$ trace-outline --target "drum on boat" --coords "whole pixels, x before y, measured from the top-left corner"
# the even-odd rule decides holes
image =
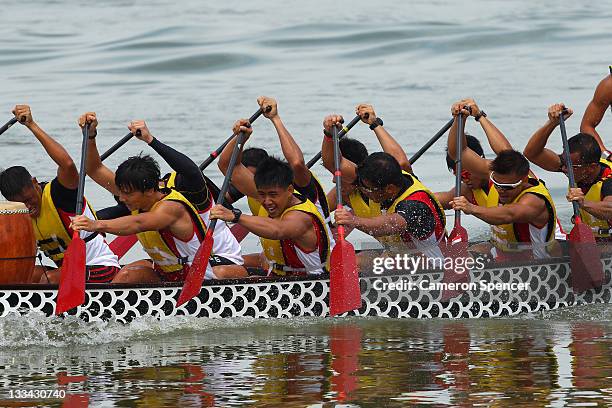
[[[13,202],[0,202],[0,284],[23,283],[30,283],[33,274],[37,249],[33,229],[32,222],[29,215],[29,211],[23,203]]]

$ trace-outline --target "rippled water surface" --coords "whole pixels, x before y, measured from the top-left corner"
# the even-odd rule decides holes
[[[0,33],[0,123],[6,122],[15,103],[30,103],[36,120],[78,159],[81,136],[75,120],[85,111],[96,110],[100,121],[98,145],[104,150],[127,132],[126,123],[144,117],[154,135],[200,162],[230,134],[233,120],[253,114],[259,94],[278,98],[280,114],[308,158],[319,151],[323,116],[334,111],[351,118],[356,103],[371,102],[389,130],[411,155],[448,120],[450,104],[460,98],[473,96],[518,150],[544,121],[548,104],[563,101],[577,112],[566,124],[571,135],[578,130],[580,119],[596,84],[607,74],[612,52],[612,2],[556,1],[388,1],[230,2],[115,0],[100,1],[36,0],[25,2],[2,2]],[[518,319],[461,321],[405,321],[370,319],[298,319],[294,321],[209,320],[185,319],[94,324],[35,316],[0,319],[0,405],[99,406],[353,406],[612,406],[611,306],[598,305]],[[18,124],[0,137],[0,167],[24,164],[42,181],[54,177],[55,167],[36,140]],[[444,165],[444,142],[435,145],[415,166],[416,174],[435,191],[451,187],[454,183]],[[255,125],[251,143],[280,153],[274,128],[263,117]],[[66,390],[66,399],[17,401],[8,395],[21,389]],[[567,224],[570,208],[562,199],[566,182],[560,175],[542,174],[553,192],[561,218]],[[129,155],[149,150],[139,141],[132,141],[107,161],[113,168]],[[112,197],[89,181],[85,193],[97,208],[112,204]],[[373,151],[380,150],[370,131],[364,125],[351,131]],[[464,216],[471,237],[483,237],[488,227]],[[598,129],[605,141],[612,132],[612,121],[609,112]],[[314,170],[329,188],[332,178],[318,165]],[[469,120],[467,130],[484,140],[484,135],[475,123]],[[222,176],[213,165],[206,174],[219,183]],[[551,147],[560,149],[559,134],[553,134]],[[244,247],[253,250],[258,244],[248,237]]]

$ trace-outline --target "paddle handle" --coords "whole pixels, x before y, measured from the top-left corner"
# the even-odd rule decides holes
[[[79,179],[77,193],[77,200],[75,214],[79,215],[83,213],[84,194],[84,188],[86,172],[86,166],[88,145],[89,127],[89,123],[86,123],[84,127],[82,132],[83,136],[81,154],[81,159],[79,173]]]
[[[455,169],[456,173],[455,178],[455,194],[457,197],[461,195],[461,183],[462,161],[461,159],[462,153],[463,130],[464,125],[463,120],[463,116],[460,112],[457,117],[456,151],[455,158]],[[455,210],[455,227],[461,224],[461,210]]]
[[[338,134],[337,134],[339,139],[345,136],[361,119],[362,118],[358,115],[357,115],[346,125],[340,130]],[[322,156],[322,152],[319,152],[319,153],[309,160],[306,167],[310,168],[320,160]]]
[[[573,166],[571,160],[567,135],[565,124],[564,115],[565,110],[559,115],[559,123],[563,145],[564,152],[563,153],[566,163],[567,173],[569,180],[569,184],[571,188],[575,188],[576,184],[573,170]],[[576,201],[572,201],[573,210],[575,219],[580,223],[580,219],[579,215],[580,209],[579,205]]]
[[[121,147],[127,143],[134,135],[131,131],[116,143],[100,156],[100,160],[103,161],[115,152]]]
[[[208,167],[218,156],[224,149],[227,145],[237,134],[233,134],[225,140],[216,150],[212,152],[206,160],[200,164],[199,168],[202,171]],[[263,112],[260,107],[248,120],[250,125],[261,116]],[[272,109],[269,106],[267,110],[268,112]]]
[[[454,119],[455,118],[451,118],[426,144],[409,159],[410,164],[412,165],[435,143],[450,129],[453,123]]]

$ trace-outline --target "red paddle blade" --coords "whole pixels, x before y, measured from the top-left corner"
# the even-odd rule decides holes
[[[110,242],[109,246],[112,252],[120,259],[129,251],[138,240],[137,235],[130,235],[128,236],[119,236],[115,238],[112,242]]]
[[[460,225],[455,225],[448,238],[447,237],[446,250],[446,257],[453,260],[452,267],[445,268],[442,283],[470,283],[469,271],[465,270],[461,271],[456,270],[455,265],[460,264],[456,261],[462,257],[462,261],[461,265],[465,265],[465,260],[471,257],[468,251],[468,234],[466,229]],[[455,290],[445,289],[442,293],[442,301],[446,301],[462,294],[463,290]],[[445,266],[448,264],[445,261]]]
[[[591,229],[588,225],[581,223],[576,223],[569,235],[569,242],[570,262],[572,281],[572,287],[575,292],[581,292],[585,290],[600,287],[604,281],[604,277],[603,268],[601,262],[601,251],[597,245]]]
[[[207,231],[205,238],[195,255],[192,263],[189,269],[183,286],[177,302],[177,308],[199,294],[201,290],[202,285],[214,242],[213,234],[213,230],[209,228]]]
[[[342,326],[335,326],[331,328],[330,333],[329,347],[332,358],[331,366],[333,370],[334,374],[330,379],[332,391],[336,392],[338,401],[345,401],[349,400],[352,392],[358,388],[358,376],[355,374],[360,367],[359,362],[359,355],[362,349],[361,341],[362,339],[362,331],[359,326],[352,325]]]
[[[71,242],[66,250],[60,271],[60,280],[56,303],[56,314],[59,315],[73,308],[83,304],[85,300],[85,278],[86,256],[85,242],[80,237],[78,231],[74,231]]]
[[[361,295],[356,260],[356,256],[354,248],[352,244],[343,239],[339,239],[336,243],[332,251],[330,259],[331,268],[330,273],[330,314],[332,316],[350,311],[361,307]]]
[[[246,228],[239,224],[234,224],[230,229],[230,230],[236,239],[239,243],[249,234],[249,232]]]

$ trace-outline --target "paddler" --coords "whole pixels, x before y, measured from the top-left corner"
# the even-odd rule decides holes
[[[315,205],[326,222],[328,230],[331,226],[330,214],[325,191],[317,178],[306,165],[302,151],[280,117],[276,99],[264,96],[260,96],[257,101],[265,117],[270,120],[276,130],[284,157],[292,170],[294,178],[292,184],[297,192],[311,201]],[[268,153],[264,150],[259,148],[249,148],[242,152],[242,163],[254,174],[256,167],[254,158],[260,161],[268,157]],[[242,191],[240,187],[232,184],[229,193],[233,201],[241,196],[235,190]],[[248,201],[252,214],[257,214],[259,210],[258,205],[252,196]],[[221,172],[225,174],[228,163],[219,161],[218,165]]]
[[[372,211],[360,216],[360,210],[353,208],[355,214],[346,208],[336,209],[335,216],[336,223],[356,228],[375,237],[395,250],[414,249],[428,258],[443,259],[441,245],[445,239],[445,217],[444,210],[431,191],[420,182],[415,176],[402,170],[401,166],[393,156],[384,152],[377,152],[371,154],[353,170],[353,176],[359,193],[366,197]],[[346,177],[343,171],[342,178]]]
[[[555,239],[557,220],[554,204],[545,184],[530,173],[529,162],[522,154],[514,150],[501,150],[492,162],[479,156],[467,147],[465,134],[463,134],[463,149],[461,155],[463,167],[471,176],[481,179],[488,178],[491,184],[486,195],[476,189],[471,190],[476,204],[463,195],[452,199],[449,203],[452,208],[475,216],[491,225],[491,243],[487,249],[496,260],[504,260],[528,257],[538,259],[547,258],[559,251]],[[455,120],[449,134],[449,153],[452,157],[456,147],[454,140],[457,130],[458,114],[462,113],[464,123],[469,116],[479,115],[481,111],[470,99],[457,102],[450,108]]]
[[[73,226],[80,230],[106,232],[117,235],[137,234],[140,243],[151,259],[134,262],[122,268],[113,283],[135,283],[180,282],[184,280],[190,264],[206,232],[207,211],[213,203],[204,178],[197,165],[185,155],[162,143],[151,134],[145,122],[141,120],[132,121],[127,127],[139,139],[151,146],[170,166],[177,173],[172,188],[167,188],[167,182],[160,185],[160,169],[156,161],[148,155],[131,157],[120,165],[115,173],[101,163],[95,143],[97,120],[95,113],[89,112],[80,117],[78,125],[83,126],[89,121],[91,138],[86,170],[92,179],[118,197],[123,204],[100,212],[114,219],[94,220],[84,216],[73,219]],[[246,273],[238,244],[226,237],[222,239],[215,233],[215,243],[220,246],[214,248],[206,270],[206,279],[216,279],[246,277]]]
[[[331,247],[331,235],[326,226],[326,221],[312,201],[297,192],[294,186],[295,176],[291,167],[288,163],[270,156],[259,163],[254,174],[243,165],[239,156],[233,172],[231,181],[233,185],[250,198],[255,205],[252,209],[257,211],[252,215],[243,214],[239,209],[230,210],[218,204],[211,209],[211,217],[239,224],[259,237],[263,248],[263,253],[245,255],[245,266],[267,270],[270,275],[315,275],[327,272]],[[219,158],[219,169],[227,169],[236,140],[234,139],[226,147]],[[244,132],[249,138],[253,131],[246,119],[241,119],[234,124],[234,133]]]
[[[38,182],[23,166],[13,166],[0,173],[0,191],[6,199],[24,203],[29,210],[38,247],[44,254],[54,262],[54,267],[36,267],[32,283],[58,283],[60,278],[60,267],[64,257],[64,253],[72,239],[73,231],[70,225],[70,219],[75,216],[79,175],[76,165],[64,147],[47,134],[33,119],[30,107],[26,105],[16,105],[12,112],[17,118],[25,118],[21,123],[28,128],[41,144],[49,156],[57,165],[57,175],[51,182]],[[79,234],[85,242],[86,252],[86,282],[91,283],[108,283],[116,276],[120,268],[117,257],[110,249],[103,236],[96,232],[92,233],[84,231]],[[94,220],[96,216],[88,201],[84,200],[84,214]]]
[[[368,155],[368,151],[363,143],[345,136],[340,141],[340,166],[342,173],[342,203],[357,212],[359,216],[364,216],[370,212],[368,200],[355,186],[355,169]],[[356,114],[360,116],[362,122],[368,125],[376,137],[383,151],[393,156],[400,165],[401,169],[408,173],[413,173],[408,159],[400,144],[394,139],[384,126],[383,120],[377,116],[373,106],[368,104],[358,104],[355,109]],[[321,151],[324,166],[331,174],[335,173],[334,162],[333,142],[331,136],[331,127],[336,126],[340,129],[345,118],[337,114],[332,114],[325,117],[323,122],[324,134]],[[330,211],[334,211],[336,207],[336,189],[332,188],[326,196],[330,207]],[[375,209],[379,208],[374,203],[374,215],[378,214]]]
[[[580,214],[583,222],[591,227],[597,241],[610,241],[612,230],[612,163],[601,158],[601,150],[596,138],[588,133],[579,133],[567,139],[577,188],[570,188],[567,197],[568,201],[577,201],[580,207]],[[551,105],[548,110],[548,121],[534,133],[524,150],[524,154],[530,161],[548,171],[567,173],[564,155],[556,153],[545,147],[550,136],[559,124],[559,117],[562,111],[565,119],[569,118],[573,113],[572,109],[566,108],[564,104],[560,103]]]

